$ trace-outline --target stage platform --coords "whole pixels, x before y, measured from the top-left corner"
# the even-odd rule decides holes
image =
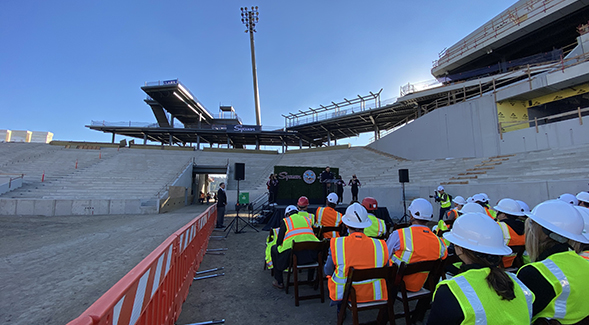
[[[267,223],[262,230],[268,231],[274,228],[280,227],[280,222],[284,217],[285,210],[287,205],[275,205],[273,214],[266,218],[262,223]],[[377,211],[374,213],[377,218],[384,220],[388,224],[393,224],[393,222],[386,207],[379,207]],[[336,210],[341,213],[344,214],[349,204],[341,204],[336,206]],[[309,205],[307,212],[315,214],[318,207],[322,207],[324,205]]]

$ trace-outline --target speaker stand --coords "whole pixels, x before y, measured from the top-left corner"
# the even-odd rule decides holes
[[[404,210],[404,214],[400,220],[400,223],[407,222],[405,223],[409,223],[410,219],[408,214],[407,213],[406,203],[405,188],[405,182],[402,182],[403,201]]]
[[[235,229],[234,233],[235,232],[236,234],[244,232],[244,228],[248,226],[255,230],[257,232],[259,232],[259,230],[246,220],[242,218],[239,216],[239,212],[242,206],[239,203],[239,196],[240,192],[239,187],[239,180],[237,180],[237,196],[236,211],[236,215],[229,225],[223,230],[225,231],[229,230],[225,236],[226,239],[231,232],[231,228],[234,227]],[[239,226],[239,221],[243,222],[245,224],[240,230]]]

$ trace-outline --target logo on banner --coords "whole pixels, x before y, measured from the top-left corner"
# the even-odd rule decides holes
[[[301,176],[299,175],[289,175],[288,172],[284,171],[278,174],[278,178],[284,180],[288,181],[290,179],[301,179]]]
[[[303,181],[308,184],[311,184],[315,182],[316,178],[316,174],[311,170],[308,170],[303,173]]]

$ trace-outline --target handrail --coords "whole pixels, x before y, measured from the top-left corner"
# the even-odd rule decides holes
[[[145,324],[173,324],[178,318],[187,295],[195,273],[203,259],[208,243],[208,239],[213,229],[217,214],[216,205],[212,206],[169,237],[77,318],[68,323],[68,325],[91,325],[114,324],[124,325]]]
[[[433,65],[432,70],[443,64],[448,63],[457,57],[461,56],[469,51],[474,50],[483,46],[485,42],[511,31],[522,23],[553,8],[566,0],[529,0],[520,6],[508,9],[503,12],[497,17],[492,19],[483,26],[449,48],[441,52],[438,59],[433,61]],[[518,11],[522,13],[520,17]]]
[[[543,117],[537,118],[537,117],[532,120],[520,121],[515,121],[499,122],[499,126],[500,136],[502,140],[503,138],[504,129],[508,127],[512,127],[524,124],[528,124],[533,123],[535,124],[536,132],[537,133],[539,132],[538,125],[538,120],[543,120],[547,121],[552,119],[556,119],[564,117],[571,115],[578,115],[579,120],[581,125],[583,124],[582,119],[582,113],[589,112],[589,107],[583,108],[578,107],[577,110],[561,113]]]

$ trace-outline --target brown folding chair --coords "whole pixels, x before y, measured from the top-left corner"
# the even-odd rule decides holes
[[[409,305],[409,301],[427,299],[428,303],[428,307],[424,308],[423,312],[429,309],[435,288],[440,278],[442,271],[442,259],[430,261],[424,261],[415,263],[407,264],[403,262],[399,267],[398,277],[397,281],[399,281],[399,288],[396,299],[401,301],[403,303],[404,313],[396,315],[396,318],[406,317],[405,318],[407,324],[412,324],[411,319],[412,315],[416,314],[416,309],[410,310]],[[403,277],[422,272],[430,272],[423,288],[416,292],[410,292],[406,290],[405,282],[403,281]]]
[[[317,242],[309,241],[303,242],[294,242],[291,252],[291,264],[288,270],[285,291],[288,295],[288,289],[291,284],[294,286],[295,302],[295,306],[299,306],[299,301],[311,299],[320,298],[322,303],[325,301],[324,295],[323,274],[323,256],[325,249],[326,242],[320,241]],[[317,251],[317,262],[310,264],[300,265],[298,264],[296,252],[303,251],[306,250]],[[303,284],[313,284],[316,290],[318,286],[321,293],[312,295],[300,296],[299,293],[299,285]],[[299,271],[304,270],[308,270],[310,269],[316,269],[315,280],[299,281]],[[293,275],[293,282],[290,282],[291,272]]]
[[[343,324],[346,308],[350,309],[352,313],[354,325],[359,325],[358,312],[371,309],[379,309],[377,321],[378,324],[384,323],[387,319],[384,315],[386,311],[389,320],[395,320],[394,307],[394,295],[396,290],[395,281],[397,270],[397,265],[376,268],[364,269],[354,269],[354,267],[350,267],[342,298],[342,305],[338,315],[337,325]],[[386,283],[386,288],[388,296],[388,300],[381,300],[368,302],[358,303],[356,297],[356,293],[352,283],[371,279],[385,279]]]
[[[318,237],[320,240],[323,239],[323,234],[335,231],[339,233],[340,236],[343,236],[345,227],[343,223],[342,222],[339,226],[333,227],[320,227]]]

